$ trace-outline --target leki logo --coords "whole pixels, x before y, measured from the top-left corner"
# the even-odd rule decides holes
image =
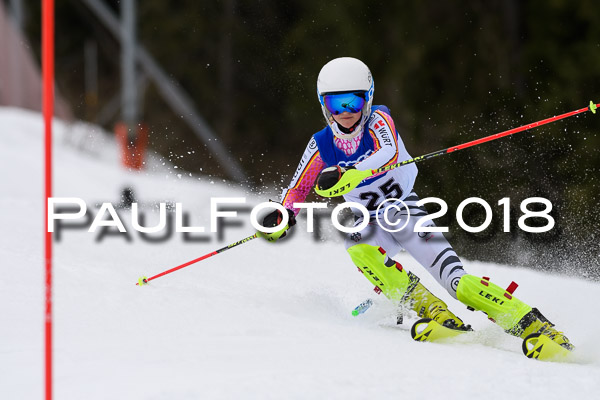
[[[482,290],[479,293],[479,295],[499,305],[503,305],[504,304],[504,300],[493,295],[489,293],[487,293]]]

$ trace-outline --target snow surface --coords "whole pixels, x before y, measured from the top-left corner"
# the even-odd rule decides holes
[[[519,297],[541,310],[578,345],[577,363],[541,363],[523,357],[520,340],[506,335],[480,313],[473,313],[448,295],[405,253],[396,258],[415,273],[459,315],[478,331],[463,343],[441,344],[413,342],[408,331],[412,319],[397,327],[392,304],[374,294],[371,285],[358,273],[339,242],[313,242],[301,221],[294,236],[275,245],[255,240],[158,279],[141,288],[134,284],[141,275],[151,276],[222,247],[253,232],[246,221],[243,226],[226,228],[223,241],[185,242],[180,233],[161,243],[146,243],[131,229],[129,243],[121,236],[108,236],[96,243],[97,234],[79,230],[64,231],[60,242],[54,245],[54,394],[57,399],[338,399],[394,398],[411,399],[448,399],[595,398],[600,390],[600,348],[595,340],[600,329],[597,308],[600,284],[580,279],[494,264],[464,261],[469,273],[488,276],[501,286],[517,280]],[[0,108],[0,236],[0,399],[43,399],[43,127],[40,115],[16,109]],[[118,150],[113,140],[92,125],[67,125],[56,120],[54,147],[54,197],[82,197],[88,205],[109,201],[117,205],[122,187],[130,185],[155,222],[158,213],[148,211],[150,201],[181,202],[192,217],[191,224],[209,227],[209,197],[247,197],[250,205],[267,200],[201,176],[190,176],[175,169],[176,162],[162,164],[158,157],[153,157],[146,172],[130,173],[119,166]],[[359,317],[351,317],[351,310],[367,297],[374,297],[374,307]],[[120,210],[126,227],[131,228],[131,212]]]

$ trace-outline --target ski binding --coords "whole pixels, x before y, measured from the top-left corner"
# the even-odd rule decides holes
[[[549,337],[540,333],[533,333],[525,338],[522,345],[522,350],[526,357],[543,361],[565,361],[573,352],[555,342]]]
[[[451,338],[470,332],[470,330],[461,330],[448,328],[429,318],[423,318],[414,323],[411,329],[411,336],[416,341],[422,341],[435,342]]]

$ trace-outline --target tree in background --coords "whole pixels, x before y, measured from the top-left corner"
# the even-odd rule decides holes
[[[323,2],[315,0],[296,2],[229,0],[211,2],[146,0],[138,2],[138,39],[193,98],[198,108],[258,186],[276,193],[295,169],[297,153],[324,123],[317,103],[316,77],[322,64],[333,58],[347,55],[360,58],[370,66],[375,79],[375,103],[388,105],[410,153],[416,156],[584,106],[590,100],[600,101],[600,16],[594,2],[492,0],[452,2]],[[595,230],[599,218],[596,203],[599,194],[597,172],[599,167],[597,117],[585,115],[420,165],[419,193],[444,197],[452,210],[438,223],[450,225],[457,251],[469,258],[518,263],[541,268],[578,268],[579,272],[599,276]],[[57,67],[57,83],[80,118],[87,117],[83,94],[83,48],[86,40],[94,39],[99,44],[100,107],[119,91],[118,45],[83,5],[74,0],[56,3]],[[144,119],[150,126],[151,146],[184,170],[223,176],[204,146],[150,87],[144,98]],[[558,226],[548,235],[526,235],[521,232],[502,233],[499,199],[510,196],[518,218],[521,199],[540,195],[553,201]],[[476,235],[458,230],[452,213],[461,201],[470,196],[484,197],[494,208],[496,226]],[[31,5],[28,28],[30,39],[39,48],[39,10]],[[118,13],[118,3],[113,0],[107,3]]]

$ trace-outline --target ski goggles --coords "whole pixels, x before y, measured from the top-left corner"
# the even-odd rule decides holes
[[[345,92],[347,93],[328,94],[324,96],[324,102],[326,109],[334,115],[338,115],[344,112],[356,113],[361,111],[366,101],[365,96],[366,98],[365,92]]]

